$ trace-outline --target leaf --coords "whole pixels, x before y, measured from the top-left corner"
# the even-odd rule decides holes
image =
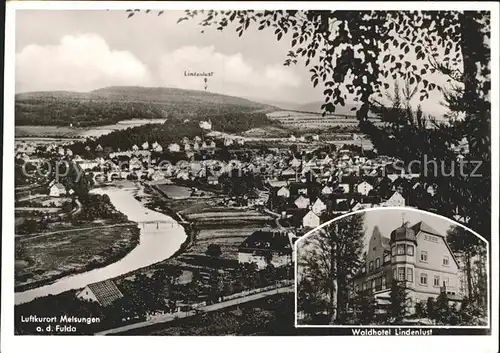
[[[322,93],[325,95],[331,95],[333,94],[333,90],[331,89],[327,89]]]
[[[130,17],[134,16],[134,14],[136,13],[133,12],[129,13],[130,14],[126,17],[128,18],[132,18]]]
[[[295,46],[297,41],[295,40],[297,39],[293,39],[291,45],[293,48]]]
[[[281,32],[280,32],[277,37],[278,42],[282,37],[283,33]]]
[[[389,89],[390,86],[388,85],[390,84],[384,83],[384,87],[385,89]]]
[[[427,71],[425,70],[427,69],[422,69],[421,72],[422,75],[425,75]]]
[[[313,82],[313,87],[316,87],[318,84],[319,80],[317,79],[316,78]]]
[[[409,82],[411,85],[414,84],[415,80],[414,76],[413,78],[412,76],[409,81]]]
[[[386,54],[388,55],[385,55],[383,59],[383,63],[387,62],[390,58],[390,54]]]
[[[163,14],[165,12],[163,10],[159,12],[158,15],[159,16]]]
[[[350,111],[354,111],[358,108],[354,107],[350,109]]]

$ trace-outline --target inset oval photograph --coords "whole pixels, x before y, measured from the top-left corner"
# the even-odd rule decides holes
[[[452,220],[427,212],[409,208],[377,208],[354,212],[332,220],[307,233],[296,242],[296,327],[373,326],[410,326],[478,328],[489,327],[490,300],[489,295],[489,260],[488,243],[481,236]]]

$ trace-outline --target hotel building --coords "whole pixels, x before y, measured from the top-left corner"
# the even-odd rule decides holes
[[[390,298],[390,290],[392,281],[404,282],[407,289],[410,311],[413,311],[414,304],[419,301],[425,302],[430,297],[436,298],[441,292],[445,292],[450,300],[461,300],[462,296],[461,282],[459,264],[448,244],[444,235],[439,233],[423,222],[419,222],[410,227],[407,223],[392,231],[389,238],[382,235],[378,227],[375,227],[368,246],[366,262],[356,277],[354,289],[356,292],[370,290],[374,295],[380,305],[387,304]]]

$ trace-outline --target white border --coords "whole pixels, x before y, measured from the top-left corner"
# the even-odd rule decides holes
[[[313,9],[366,10],[375,8],[381,10],[450,10],[487,10],[492,12],[491,23],[491,54],[492,140],[492,243],[492,298],[498,298],[499,260],[498,256],[499,184],[499,109],[498,105],[499,89],[499,47],[493,43],[499,43],[499,7],[497,2],[455,2],[450,6],[449,2],[266,2],[150,2],[64,1],[10,1],[6,3],[5,52],[3,181],[2,246],[2,269],[1,352],[66,352],[70,349],[73,353],[105,350],[136,353],[145,349],[153,350],[152,342],[159,351],[170,350],[232,352],[237,348],[239,352],[255,352],[255,344],[245,344],[245,340],[255,343],[256,338],[244,337],[228,337],[225,345],[215,340],[209,343],[210,338],[156,337],[61,337],[13,336],[14,281],[13,240],[14,172],[12,166],[14,150],[15,44],[15,10],[105,10],[148,9],[159,10],[210,9],[296,9]],[[359,337],[354,340],[349,337],[308,336],[265,339],[266,350],[273,351],[289,350],[306,351],[318,345],[350,350],[355,347],[371,352],[379,350],[384,353],[405,351],[446,352],[498,352],[498,300],[492,300],[492,336],[462,336],[425,338],[421,337],[391,337],[389,341],[383,338]],[[375,340],[382,345],[374,345]]]
[[[356,211],[348,213],[332,219],[326,222],[306,233],[295,242],[294,247],[295,287],[295,327],[300,328],[376,328],[382,329],[387,328],[412,328],[417,329],[419,328],[428,329],[490,329],[490,313],[491,309],[490,286],[490,272],[489,263],[490,257],[489,242],[475,231],[449,218],[430,212],[414,208],[404,207],[376,207]],[[407,325],[299,325],[297,322],[297,295],[298,291],[297,289],[298,283],[297,279],[298,267],[297,255],[298,257],[298,246],[300,242],[327,226],[337,221],[350,216],[361,213],[373,212],[396,211],[404,211],[412,213],[415,212],[435,217],[446,221],[451,224],[462,227],[473,234],[486,244],[487,252],[486,260],[487,276],[487,299],[487,319],[488,325],[478,326],[429,326]]]

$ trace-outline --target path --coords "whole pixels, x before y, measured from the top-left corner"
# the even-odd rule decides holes
[[[21,241],[34,239],[37,238],[50,235],[60,234],[79,231],[88,230],[92,230],[109,228],[127,226],[136,225],[136,223],[134,222],[129,222],[125,223],[122,223],[109,225],[97,226],[81,228],[74,228],[56,231],[40,233],[35,233],[27,235],[16,235],[16,237],[19,237]]]
[[[173,321],[175,320],[194,316],[200,313],[210,312],[241,304],[261,299],[265,297],[282,293],[287,293],[294,292],[294,286],[288,286],[286,287],[282,287],[259,293],[210,305],[201,307],[195,311],[184,312],[173,314],[158,315],[150,320],[132,324],[96,333],[96,335],[104,335],[115,334],[136,329]]]

